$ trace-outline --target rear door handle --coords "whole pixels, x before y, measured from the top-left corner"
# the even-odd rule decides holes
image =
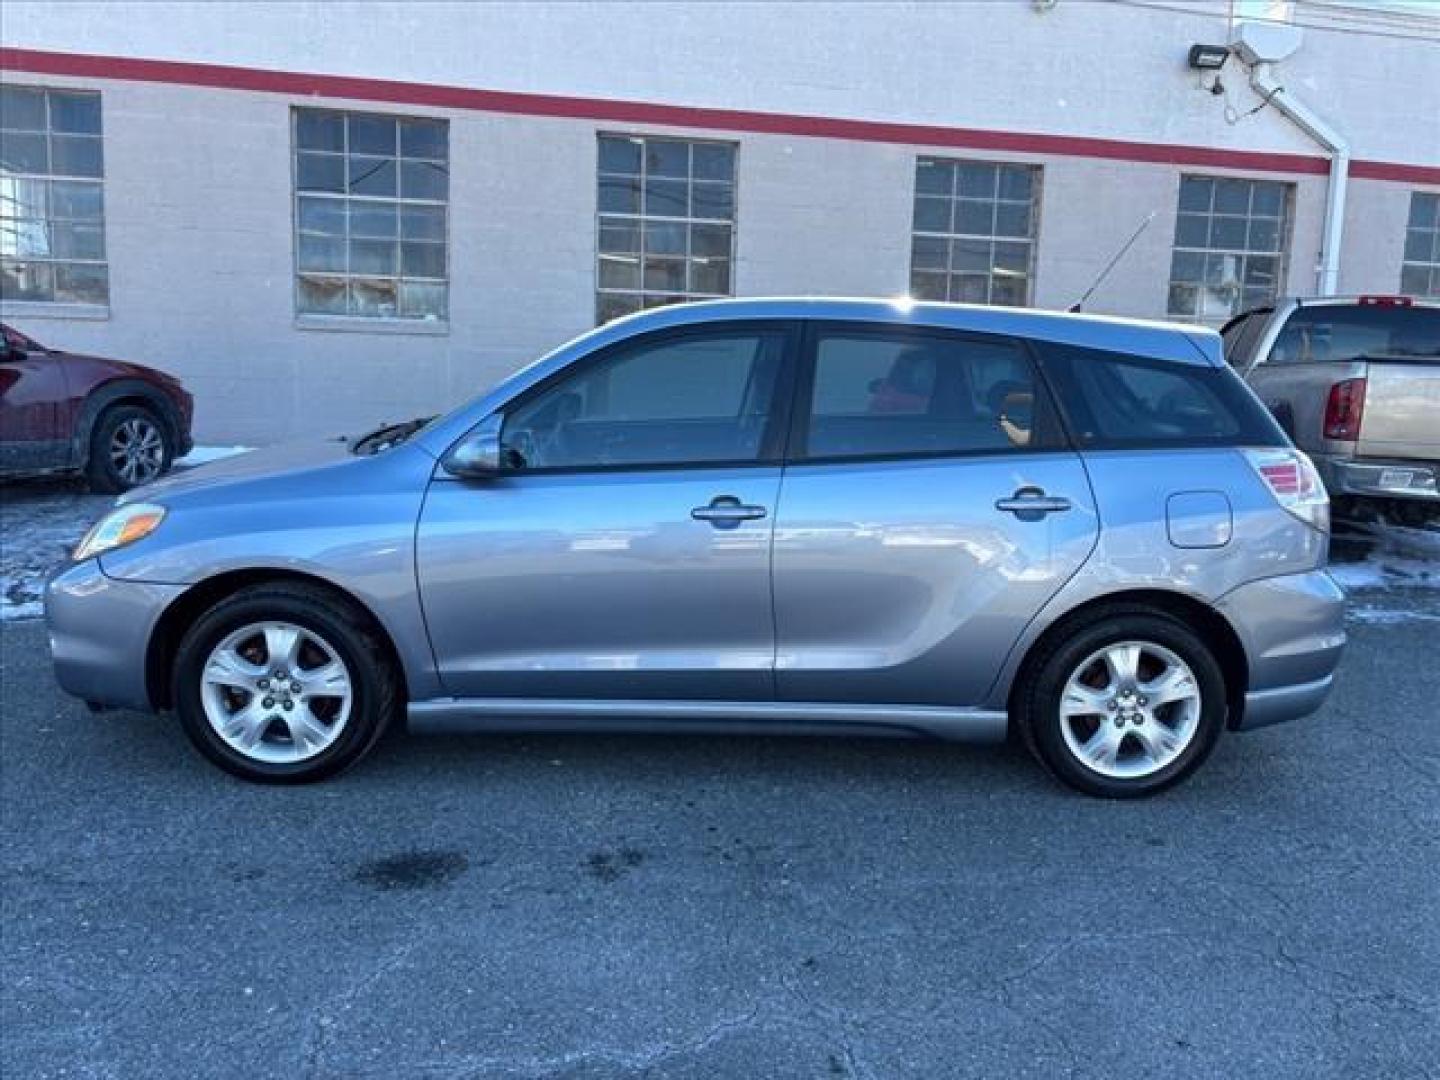
[[[745,521],[765,518],[767,512],[764,507],[744,504],[737,498],[730,496],[718,496],[708,505],[691,509],[691,518],[700,521],[709,521],[715,528],[732,529]]]
[[[1068,498],[1047,496],[1042,488],[1031,486],[1019,488],[1010,498],[1003,498],[994,503],[997,510],[1013,513],[1021,520],[1028,521],[1040,521],[1046,514],[1070,510],[1073,506]]]

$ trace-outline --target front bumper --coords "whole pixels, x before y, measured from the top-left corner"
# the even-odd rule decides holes
[[[1328,490],[1334,496],[1348,495],[1361,497],[1413,499],[1440,503],[1440,469],[1435,463],[1412,460],[1389,460],[1318,457],[1316,463]]]
[[[1347,639],[1344,627],[1344,593],[1326,571],[1320,570],[1254,581],[1229,592],[1217,606],[1243,640],[1249,669],[1249,683],[1242,708],[1232,719],[1231,727],[1247,730],[1309,715],[1322,705],[1329,692]]]
[[[55,675],[62,689],[93,704],[150,711],[153,707],[146,683],[146,654],[157,621],[171,602],[183,592],[186,586],[124,581],[105,576],[95,558],[69,567],[51,579],[46,588],[45,609]]]

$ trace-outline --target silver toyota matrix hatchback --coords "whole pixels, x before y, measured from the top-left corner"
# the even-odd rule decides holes
[[[195,469],[124,495],[49,585],[46,610],[60,685],[96,706],[174,711],[195,747],[222,768],[255,781],[318,780],[356,763],[392,724],[418,731],[643,730],[875,734],[997,741],[1012,731],[1057,778],[1094,795],[1154,793],[1193,772],[1223,734],[1310,714],[1326,698],[1344,643],[1342,592],[1327,574],[1328,502],[1314,469],[1222,360],[1220,338],[1206,329],[1029,311],[885,301],[733,300],[666,308],[617,320],[570,343],[449,415],[335,440],[275,447]]]

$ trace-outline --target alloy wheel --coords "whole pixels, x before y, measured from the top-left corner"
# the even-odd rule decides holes
[[[354,695],[351,673],[334,648],[320,634],[290,622],[271,621],[246,625],[223,638],[211,651],[201,672],[201,697],[206,718],[217,734],[235,751],[253,760],[273,764],[292,764],[313,758],[331,746],[343,731],[350,716]]]
[[[1193,741],[1199,727],[1202,706],[1199,684],[1192,669],[1173,651],[1152,642],[1126,641],[1104,646],[1080,663],[1066,683],[1060,701],[1061,730],[1067,748],[1082,765],[1100,775],[1116,779],[1139,779],[1151,776],[1174,762]]]
[[[154,421],[138,416],[127,419],[116,428],[110,440],[109,455],[115,473],[129,485],[134,486],[153,480],[160,475],[164,465],[164,442],[162,433]]]

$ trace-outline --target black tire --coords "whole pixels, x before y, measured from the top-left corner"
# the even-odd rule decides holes
[[[182,727],[193,745],[215,765],[249,781],[278,784],[308,783],[331,777],[354,765],[372,748],[398,713],[401,700],[400,681],[389,653],[367,613],[354,604],[325,589],[300,583],[272,583],[245,588],[212,607],[187,630],[179,646],[172,673],[172,700]],[[352,699],[346,724],[330,745],[306,761],[279,763],[256,760],[231,747],[209,722],[202,697],[201,674],[213,650],[228,636],[255,622],[283,621],[320,635],[345,665],[351,684]]]
[[[97,420],[91,434],[86,467],[86,478],[94,491],[106,493],[120,493],[164,475],[173,464],[176,446],[174,434],[169,424],[155,410],[142,405],[118,405],[106,409]],[[159,456],[153,467],[147,462],[141,475],[125,476],[122,464],[115,459],[117,437],[122,437],[133,430],[153,432],[159,443]]]
[[[1228,711],[1225,678],[1219,663],[1206,640],[1173,616],[1144,606],[1125,605],[1096,610],[1041,644],[1039,651],[1027,662],[1012,701],[1012,720],[1027,747],[1047,770],[1064,783],[1086,794],[1108,798],[1132,798],[1153,795],[1182,781],[1197,769],[1212,751],[1224,727]],[[1067,682],[1086,658],[1109,645],[1130,641],[1149,642],[1170,650],[1190,668],[1200,692],[1200,711],[1195,733],[1182,752],[1162,768],[1144,777],[1120,778],[1104,775],[1082,762],[1068,746],[1062,732],[1061,697]]]

